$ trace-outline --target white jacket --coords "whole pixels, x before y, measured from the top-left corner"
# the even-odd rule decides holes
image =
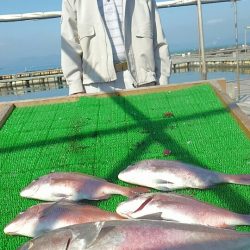
[[[113,58],[111,45],[101,16],[98,7],[97,0],[63,0],[62,9],[61,36],[61,60],[63,73],[69,86],[69,94],[72,94],[83,91],[83,84],[87,84],[99,82],[107,82],[116,80],[116,74],[113,63]],[[125,45],[128,67],[137,84],[140,85],[154,81],[160,84],[167,84],[170,73],[171,63],[169,56],[168,47],[162,28],[160,19],[155,0],[124,0],[124,7],[125,11],[124,20],[124,29]]]

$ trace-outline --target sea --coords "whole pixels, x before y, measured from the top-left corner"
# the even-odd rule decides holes
[[[29,92],[21,94],[12,94],[4,96],[0,96],[0,102],[5,102],[18,101],[32,99],[59,97],[68,96],[68,90],[67,85],[66,87],[58,89],[41,90],[41,91]],[[228,82],[237,82],[237,79],[244,80],[250,80],[250,68],[241,69],[238,74],[234,68],[224,68],[220,67],[218,68],[214,68],[208,69],[207,79],[217,79],[224,78]],[[170,84],[180,84],[182,83],[198,81],[202,79],[201,73],[199,72],[199,68],[194,68],[189,71],[186,69],[181,69],[176,72],[172,72],[169,81]]]

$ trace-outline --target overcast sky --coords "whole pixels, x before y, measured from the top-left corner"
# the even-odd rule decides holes
[[[0,23],[0,74],[16,71],[28,70],[40,66],[49,68],[56,65],[60,66],[60,18],[55,19],[6,23]],[[197,10],[197,6],[190,6],[188,7],[178,7],[163,9],[159,10],[166,35],[171,53],[182,50],[194,50],[198,48]],[[229,46],[235,44],[234,14],[233,4],[229,2],[227,3],[207,4],[202,6],[205,38],[205,45],[207,48],[214,47]],[[61,0],[0,0],[0,15],[35,12],[56,11],[61,10]],[[239,40],[240,45],[244,43],[244,37],[245,27],[250,25],[250,0],[240,0],[238,3],[238,18]],[[247,38],[248,43],[250,44],[250,29]]]

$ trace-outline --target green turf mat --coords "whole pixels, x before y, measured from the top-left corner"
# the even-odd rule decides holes
[[[97,176],[122,185],[129,185],[117,180],[118,173],[132,163],[144,159],[164,159],[181,160],[226,173],[250,173],[250,141],[229,112],[225,109],[213,90],[209,85],[202,85],[175,91],[165,91],[157,93],[129,96],[112,96],[104,98],[92,97],[82,97],[79,102],[20,108],[15,109],[0,132],[0,211],[1,215],[0,238],[0,249],[9,250],[15,249],[28,239],[24,237],[14,236],[4,236],[3,231],[4,226],[14,218],[18,213],[39,202],[19,197],[19,191],[39,176],[55,171],[77,171]],[[240,213],[249,213],[250,186],[227,184],[217,186],[208,190],[183,190],[178,192],[193,195],[199,199],[231,210]],[[117,204],[126,198],[119,196],[115,196],[108,200],[95,203],[100,207],[114,212]],[[171,154],[165,157],[163,153],[164,149],[171,149]],[[250,231],[250,227],[240,227],[237,229]],[[167,117],[163,115],[167,112],[172,112],[173,116]]]

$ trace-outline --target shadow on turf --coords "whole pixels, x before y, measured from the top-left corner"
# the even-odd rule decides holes
[[[113,171],[108,175],[107,180],[112,180],[116,179],[119,172],[128,165],[136,161],[141,154],[149,147],[151,142],[157,142],[164,148],[168,148],[169,144],[173,145],[179,154],[174,156],[180,160],[186,159],[185,160],[195,165],[202,166],[202,163],[196,157],[192,155],[180,145],[172,138],[164,133],[156,133],[156,129],[163,128],[171,125],[171,120],[164,119],[156,121],[152,121],[129,102],[125,97],[119,96],[119,98],[113,94],[110,94],[110,98],[128,114],[137,123],[132,125],[120,127],[116,129],[113,129],[94,131],[90,133],[81,133],[71,136],[67,136],[51,140],[45,140],[33,142],[22,145],[0,149],[0,154],[12,153],[18,151],[22,151],[27,149],[69,142],[82,140],[87,137],[92,137],[118,133],[121,131],[126,131],[130,129],[139,128],[146,132],[147,137],[138,144],[135,151],[131,151],[118,165],[113,167]],[[219,198],[224,196],[225,201],[233,211],[237,212],[240,203],[241,207],[248,208],[248,202],[228,185],[224,191],[224,188],[220,189],[214,188],[212,190]],[[205,113],[201,113],[173,118],[174,122],[178,122],[198,119],[205,116],[207,117],[227,112],[224,108],[213,110]],[[70,49],[66,47],[71,45],[65,43],[63,50],[69,51]],[[123,99],[123,102],[118,101],[120,97]],[[234,201],[237,196],[237,202]]]
[[[100,130],[89,133],[81,133],[70,136],[67,136],[56,139],[33,142],[22,145],[0,149],[0,154],[12,153],[17,151],[21,151],[32,148],[41,147],[69,142],[72,146],[72,141],[76,142],[89,137],[101,136],[118,133],[132,129],[139,129],[146,132],[145,134],[145,138],[136,145],[135,150],[131,150],[127,156],[115,166],[113,166],[112,171],[107,178],[108,181],[116,180],[119,172],[123,169],[127,167],[127,165],[137,161],[138,156],[142,155],[144,151],[146,151],[152,142],[156,142],[162,146],[162,148],[169,148],[169,144],[179,153],[174,156],[179,160],[194,164],[198,166],[202,166],[202,163],[195,156],[191,154],[180,145],[171,137],[160,131],[156,132],[158,130],[162,128],[171,127],[172,122],[176,123],[184,121],[199,119],[205,117],[212,116],[227,112],[226,110],[222,108],[204,113],[199,113],[180,117],[176,117],[169,119],[161,119],[157,121],[152,121],[140,111],[124,97],[121,96],[117,97],[110,93],[110,98],[126,112],[135,122],[135,124],[118,127],[115,129]],[[232,189],[228,183],[227,188],[227,192],[223,189],[215,187],[211,190],[219,197],[226,197],[227,203],[232,210],[237,212],[240,203],[245,208],[249,207],[247,201]],[[238,203],[231,197],[237,197]],[[119,98],[123,98],[123,102],[118,101]],[[242,206],[241,208],[240,207],[242,213]]]

